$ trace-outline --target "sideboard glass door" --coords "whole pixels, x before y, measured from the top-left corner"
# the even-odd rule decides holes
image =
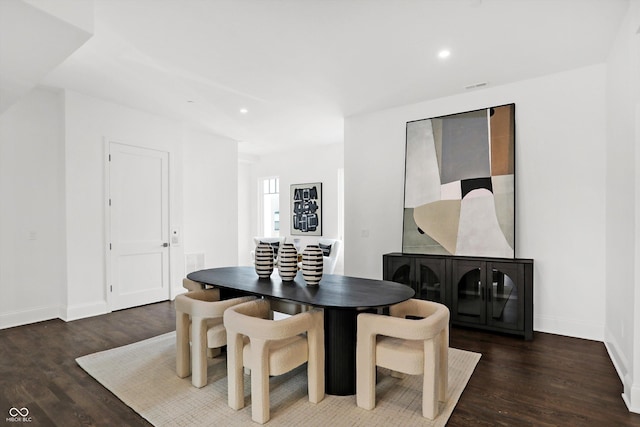
[[[485,324],[486,318],[485,281],[483,277],[483,271],[482,266],[475,262],[460,261],[455,263],[454,268],[453,295],[452,316],[454,320],[472,323]]]
[[[385,270],[386,268],[386,280],[388,280],[407,285],[413,287],[413,268],[414,260],[410,258],[396,257],[389,257],[386,261]]]
[[[446,262],[444,258],[441,259],[436,258],[432,259],[416,259],[417,274],[416,277],[417,284],[416,289],[416,298],[433,301],[446,304],[446,296],[444,279],[446,276],[445,270],[446,266]]]
[[[522,294],[523,272],[519,265],[495,262],[493,263],[488,263],[487,268],[491,281],[489,299],[489,306],[488,325],[517,330],[522,329],[524,319],[523,315],[524,305],[524,299]]]

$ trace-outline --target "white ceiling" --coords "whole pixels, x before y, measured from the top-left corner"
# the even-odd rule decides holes
[[[47,74],[87,41],[91,36],[91,32],[85,29],[54,16],[40,8],[35,8],[24,2],[12,0],[0,0],[0,115],[36,86]]]
[[[328,144],[342,141],[344,116],[466,92],[465,86],[481,82],[494,86],[605,61],[616,32],[629,6],[627,0],[95,0],[95,35],[45,78],[44,84],[69,89],[182,120],[236,140],[242,153],[259,154],[303,144]],[[438,50],[447,47],[452,55],[445,61],[437,57]],[[247,107],[248,114],[238,112]]]

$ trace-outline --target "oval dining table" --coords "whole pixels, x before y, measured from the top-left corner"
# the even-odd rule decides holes
[[[187,274],[188,279],[201,283],[221,288],[231,289],[240,293],[294,302],[321,308],[324,312],[325,344],[325,390],[328,395],[354,395],[356,386],[356,356],[357,316],[362,310],[383,308],[409,299],[414,296],[414,291],[411,287],[395,282],[330,274],[324,274],[318,286],[307,286],[300,271],[292,282],[283,282],[276,270],[269,278],[263,279],[259,278],[253,267],[241,266],[206,269]]]

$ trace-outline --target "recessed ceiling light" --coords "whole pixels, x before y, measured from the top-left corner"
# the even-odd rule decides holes
[[[443,49],[438,53],[438,57],[442,59],[449,57],[451,53],[449,50],[445,49]]]
[[[246,114],[248,113],[248,109],[244,108],[242,108],[239,110],[241,114]]]

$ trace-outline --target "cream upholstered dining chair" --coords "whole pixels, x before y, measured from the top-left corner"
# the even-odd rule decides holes
[[[207,356],[214,357],[220,353],[220,347],[226,345],[226,332],[223,325],[223,313],[228,307],[255,299],[255,297],[242,297],[219,301],[219,289],[208,289],[204,290],[197,290],[178,295],[175,299],[176,321],[176,373],[181,379],[192,373],[192,385],[199,388],[207,385]]]
[[[359,314],[357,320],[356,381],[356,395],[357,405],[365,409],[375,408],[376,365],[395,371],[413,375],[423,374],[422,415],[432,420],[438,415],[438,401],[445,401],[448,385],[449,310],[445,305],[425,300],[411,299],[390,307],[390,316],[366,313]],[[406,318],[407,316],[420,317],[420,319]]]
[[[267,422],[270,418],[269,387],[269,377],[284,374],[307,362],[308,388],[309,401],[316,404],[323,399],[325,394],[324,363],[324,343],[323,312],[317,309],[295,315],[281,320],[269,320],[270,312],[269,300],[261,299],[230,307],[224,314],[224,323],[227,334],[228,403],[231,408],[238,410],[244,407],[244,395],[243,366],[251,371],[251,390],[252,420],[261,424]]]
[[[183,278],[183,288],[187,289],[189,291],[202,290],[207,288],[207,285],[205,285],[201,283],[193,281],[187,278]]]

